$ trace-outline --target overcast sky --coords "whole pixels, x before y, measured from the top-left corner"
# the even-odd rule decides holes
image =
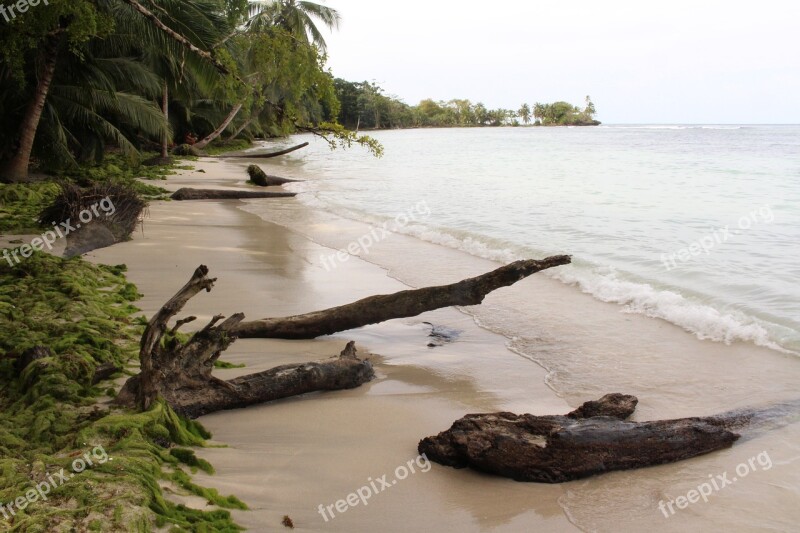
[[[343,19],[340,31],[326,36],[329,46],[329,64],[335,75],[354,81],[376,81],[388,92],[413,105],[425,98],[441,100],[464,97],[491,107],[519,108],[519,104],[563,100],[580,105],[588,93],[596,103],[599,119],[607,123],[800,123],[800,0],[723,1],[538,0],[475,1],[455,0],[328,0],[324,3],[339,10]]]

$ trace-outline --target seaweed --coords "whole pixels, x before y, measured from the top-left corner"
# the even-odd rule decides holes
[[[47,501],[38,501],[0,518],[4,530],[26,532],[46,532],[56,530],[123,531],[149,531],[169,525],[172,531],[241,531],[227,509],[247,509],[237,498],[195,485],[180,465],[213,473],[212,466],[186,447],[204,446],[210,435],[199,423],[180,417],[165,402],[158,402],[145,412],[134,412],[99,403],[98,398],[117,386],[109,380],[93,385],[94,370],[101,364],[111,362],[123,367],[135,363],[142,327],[133,303],[139,296],[137,289],[124,278],[125,266],[97,266],[76,258],[68,260],[37,252],[13,268],[0,263],[0,355],[0,407],[0,504],[10,503],[62,468],[66,471],[81,454],[101,446],[109,460],[95,464],[50,491]],[[173,483],[182,489],[205,499],[220,508],[210,511],[195,510],[166,500],[160,482]],[[14,363],[25,350],[46,345],[50,351],[21,369]]]

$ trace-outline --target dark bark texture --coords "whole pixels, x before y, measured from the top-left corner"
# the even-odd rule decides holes
[[[317,312],[282,318],[268,318],[238,324],[233,330],[236,335],[243,338],[256,338],[310,339],[392,319],[416,316],[425,312],[445,307],[479,305],[490,292],[513,284],[537,272],[553,267],[570,263],[570,256],[561,255],[539,260],[522,260],[506,265],[486,274],[461,281],[455,284],[403,291],[389,295],[372,296],[353,303]]]
[[[178,201],[201,200],[218,200],[241,199],[278,198],[294,197],[297,193],[281,192],[247,191],[235,190],[221,190],[182,188],[171,195],[171,199]]]
[[[625,421],[633,412],[637,403],[636,397],[620,394],[610,394],[597,401],[587,403],[565,416],[536,416],[528,414],[518,415],[512,413],[470,414],[456,421],[448,431],[421,440],[417,449],[432,461],[458,468],[468,467],[520,481],[560,483],[612,471],[632,469],[674,462],[730,447],[740,436],[726,428],[732,421],[730,417],[687,418],[644,422]]]

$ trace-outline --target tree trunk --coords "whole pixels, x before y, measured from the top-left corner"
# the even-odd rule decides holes
[[[198,142],[194,146],[196,149],[201,150],[221,135],[244,105],[240,103],[235,106],[220,126],[213,132],[205,138]]]
[[[318,390],[332,390],[357,387],[374,377],[370,362],[358,360],[352,341],[338,358],[320,362],[288,365],[224,382],[211,374],[217,358],[240,336],[298,339],[311,338],[393,318],[412,316],[431,310],[456,305],[478,305],[489,292],[515,283],[538,271],[571,262],[569,256],[555,256],[540,261],[532,260],[518,261],[489,273],[451,285],[399,292],[393,295],[375,296],[344,306],[308,315],[243,323],[244,314],[235,314],[217,326],[225,317],[219,315],[183,344],[174,335],[180,327],[197,319],[193,316],[180,320],[168,331],[168,322],[181,311],[189,300],[203,290],[210,291],[216,279],[207,278],[208,268],[201,265],[186,284],[151,318],[142,337],[140,351],[141,374],[128,380],[116,398],[118,404],[148,409],[160,396],[174,409],[188,416],[198,416],[223,409],[236,408]]]
[[[254,116],[252,116],[242,124],[232,135],[227,138],[228,141],[231,141],[235,139],[251,124],[254,119]]]
[[[262,187],[275,186],[280,186],[287,183],[296,182],[299,180],[295,180],[267,174],[257,165],[249,165],[247,171],[250,179],[249,181],[254,184]]]
[[[445,307],[479,305],[487,294],[499,288],[509,286],[537,272],[553,267],[570,263],[570,256],[561,255],[539,260],[524,260],[515,262],[483,275],[450,285],[403,291],[390,295],[371,296],[353,303],[317,312],[282,318],[272,318],[240,323],[232,329],[233,333],[239,337],[250,338],[310,339],[392,319],[416,316],[422,313]]]
[[[284,150],[263,154],[255,154],[233,155],[224,155],[218,157],[231,158],[239,158],[256,159],[273,158],[288,154],[301,149],[309,145],[308,141],[303,143]]]
[[[163,88],[162,103],[162,110],[165,118],[165,122],[169,125],[169,89],[165,80]],[[169,159],[169,136],[168,132],[165,132],[162,140],[161,155],[161,159]]]
[[[221,410],[237,408],[315,391],[355,388],[372,379],[374,375],[370,362],[357,358],[354,342],[350,342],[337,358],[316,362],[286,365],[262,372],[224,381],[212,376],[214,364],[220,356],[237,338],[231,331],[245,316],[237,313],[219,324],[225,317],[218,315],[184,344],[175,335],[180,327],[195,320],[196,316],[178,320],[172,329],[168,330],[168,322],[181,311],[189,300],[203,290],[210,292],[216,279],[208,278],[208,268],[200,265],[189,281],[151,318],[142,337],[140,348],[140,374],[128,379],[115,399],[117,404],[147,410],[158,398],[162,398],[177,412],[190,417],[195,417]]]
[[[58,49],[61,38],[57,36],[50,36],[47,41],[45,48],[42,52],[41,57],[43,64],[34,95],[26,110],[22,121],[19,127],[19,145],[16,153],[0,170],[0,178],[7,182],[22,182],[27,181],[28,177],[30,158],[37,130],[54,75],[58,56]]]
[[[624,421],[633,413],[638,400],[632,396],[610,394],[595,402],[589,402],[566,416],[552,416],[516,415],[511,413],[471,414],[456,421],[451,428],[434,437],[428,437],[419,442],[418,450],[428,458],[441,464],[458,468],[468,467],[520,481],[560,483],[612,471],[638,468],[674,462],[730,447],[740,436],[724,427],[729,421],[727,417],[688,418],[645,422]],[[742,424],[742,416],[736,415],[734,424]]]
[[[172,194],[171,199],[176,201],[197,200],[217,200],[240,199],[276,198],[293,197],[298,193],[282,192],[270,192],[252,191],[230,190],[210,190],[186,188],[182,188]]]

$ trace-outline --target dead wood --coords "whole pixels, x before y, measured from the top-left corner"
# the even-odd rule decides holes
[[[461,281],[455,284],[403,291],[389,295],[372,296],[347,305],[301,315],[282,318],[268,318],[238,324],[233,330],[237,336],[244,338],[310,339],[392,319],[416,316],[425,312],[445,307],[479,305],[488,294],[502,287],[509,286],[539,271],[570,263],[570,256],[561,255],[539,260],[524,260],[515,262],[483,275]]]
[[[447,431],[420,441],[418,449],[430,459],[441,464],[458,468],[468,467],[521,481],[559,483],[617,470],[633,469],[679,461],[731,446],[740,436],[727,429],[728,417],[688,418],[642,422],[625,421],[635,408],[638,399],[632,396],[612,394],[594,402],[589,402],[565,416],[536,416],[528,414],[518,415],[506,412],[468,415],[456,421]]]
[[[213,190],[186,188],[182,188],[172,194],[171,199],[178,201],[197,200],[218,200],[241,199],[276,198],[294,197],[297,193],[281,192],[244,191],[236,190]]]

